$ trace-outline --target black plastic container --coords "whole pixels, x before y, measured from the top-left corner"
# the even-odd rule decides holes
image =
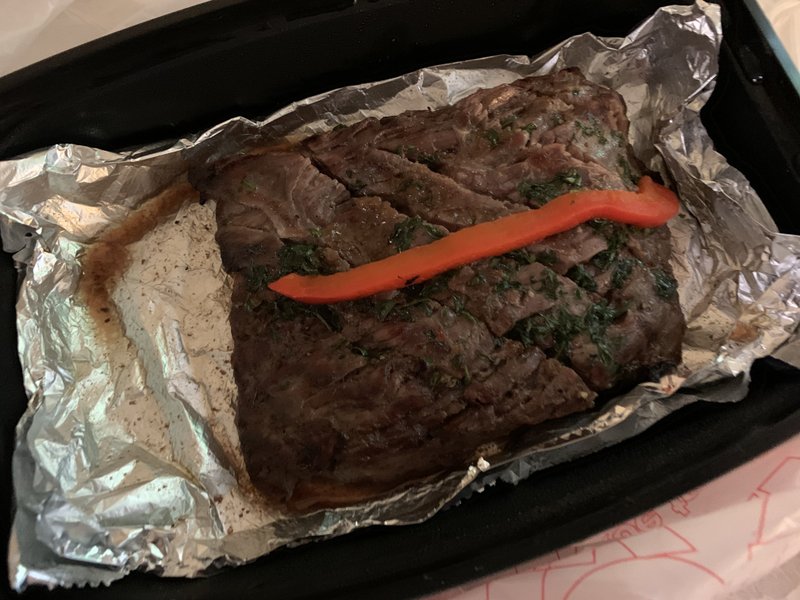
[[[232,115],[261,116],[291,101],[341,85],[380,79],[428,65],[499,53],[533,54],[570,35],[588,31],[603,35],[624,35],[664,2],[649,0],[357,0],[277,1],[217,0],[95,41],[0,79],[0,160],[63,141],[112,149],[175,137],[207,127]],[[733,405],[694,404],[671,415],[640,436],[577,461],[538,473],[514,488],[501,484],[417,526],[369,529],[339,538],[274,553],[250,565],[199,580],[167,580],[136,574],[108,589],[26,593],[26,597],[148,599],[187,598],[402,598],[434,592],[482,576],[565,545],[631,517],[735,467],[800,431],[800,372],[774,359],[756,362],[749,398]],[[723,2],[725,30],[718,87],[702,116],[720,151],[749,177],[783,232],[800,233],[800,100],[785,66],[785,56],[775,54],[762,28],[763,14],[741,2]],[[0,499],[0,538],[7,539],[11,510],[10,462],[14,427],[26,403],[17,355],[14,316],[16,277],[10,257],[0,252],[0,474],[5,491]]]

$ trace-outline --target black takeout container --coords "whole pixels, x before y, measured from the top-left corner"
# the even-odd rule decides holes
[[[57,143],[70,142],[111,149],[178,137],[237,115],[260,117],[294,100],[343,85],[381,79],[429,65],[501,53],[534,54],[571,35],[587,31],[602,35],[624,35],[665,1],[642,0],[215,0],[105,37],[0,78],[0,160]],[[696,403],[674,413],[643,434],[595,454],[537,473],[515,487],[501,483],[424,523],[415,526],[369,528],[342,537],[278,551],[247,566],[224,570],[213,577],[179,581],[136,573],[108,588],[47,592],[40,588],[27,591],[25,597],[138,599],[273,598],[404,598],[435,592],[480,577],[576,541],[644,511],[729,470],[800,431],[800,371],[772,358],[754,364],[750,396],[735,404]],[[800,233],[800,79],[753,1],[723,1],[724,35],[717,88],[701,115],[719,150],[750,179],[783,232]],[[11,463],[14,427],[26,404],[17,352],[14,305],[18,280],[9,254],[0,252],[0,482],[0,543],[5,548],[12,516]],[[10,593],[4,578],[0,591]]]

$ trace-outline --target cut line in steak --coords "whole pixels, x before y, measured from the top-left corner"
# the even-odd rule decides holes
[[[599,393],[629,385],[679,363],[685,326],[670,265],[670,239],[667,227],[645,230],[597,220],[502,256],[473,262],[426,282],[361,300],[327,305],[304,305],[271,292],[266,284],[286,273],[323,274],[346,270],[434,240],[460,228],[547,203],[553,197],[577,189],[632,189],[641,171],[627,141],[628,123],[622,98],[571,69],[479,91],[449,107],[365,121],[310,138],[298,145],[231,160],[197,184],[203,197],[217,201],[218,239],[224,266],[234,279],[230,322],[234,342],[233,365],[239,391],[237,419],[245,461],[253,483],[271,500],[299,511],[359,502],[422,478],[463,468],[491,447],[499,451],[516,433],[542,422],[591,408]]]

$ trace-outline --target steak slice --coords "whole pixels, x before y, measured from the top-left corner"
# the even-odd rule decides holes
[[[398,155],[374,148],[365,147],[345,152],[316,153],[314,158],[324,169],[346,185],[353,194],[381,197],[402,212],[445,227],[452,230],[497,218],[520,209],[511,204],[465,189],[449,178],[439,174],[420,164],[409,161]]]
[[[226,269],[233,277],[231,329],[234,342],[233,365],[239,392],[237,419],[245,461],[253,484],[272,500],[299,511],[358,502],[421,478],[463,467],[478,457],[498,453],[521,429],[592,407],[599,392],[631,384],[679,362],[685,325],[669,263],[671,242],[666,227],[645,231],[604,221],[593,221],[509,254],[465,265],[425,282],[360,300],[327,305],[306,305],[272,293],[266,284],[285,273],[320,274],[346,270],[434,240],[460,228],[544,204],[555,195],[582,188],[631,188],[639,170],[626,142],[628,123],[620,96],[570,70],[477,92],[442,110],[411,112],[379,120],[371,119],[253,156],[230,160],[198,183],[203,197],[217,201],[218,239]]]
[[[310,230],[327,225],[332,221],[336,206],[351,198],[344,186],[320,173],[305,156],[297,152],[275,152],[246,158],[229,164],[216,176],[201,188],[201,198],[225,199],[217,203],[217,240],[220,246],[224,266],[231,272],[254,263],[275,262],[275,252],[281,247],[281,240],[304,240]]]

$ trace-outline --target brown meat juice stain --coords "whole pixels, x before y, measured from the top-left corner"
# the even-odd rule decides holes
[[[95,323],[96,329],[101,338],[108,346],[126,339],[124,328],[119,312],[111,296],[117,282],[130,265],[129,245],[141,240],[146,234],[165,221],[185,204],[199,200],[199,194],[184,178],[179,180],[134,211],[118,226],[106,232],[88,249],[82,262],[83,271],[79,285],[79,290]],[[223,465],[233,472],[242,493],[252,502],[264,502],[262,498],[254,488],[247,473],[243,471],[229,451],[217,442],[215,450]]]
[[[79,290],[85,301],[101,338],[108,342],[116,338],[124,339],[125,335],[118,310],[111,297],[114,287],[130,263],[129,245],[140,240],[170,215],[175,214],[183,204],[199,200],[199,195],[184,178],[147,201],[139,208],[134,211],[118,226],[106,232],[94,243],[88,249],[82,262],[83,270],[79,286]]]

